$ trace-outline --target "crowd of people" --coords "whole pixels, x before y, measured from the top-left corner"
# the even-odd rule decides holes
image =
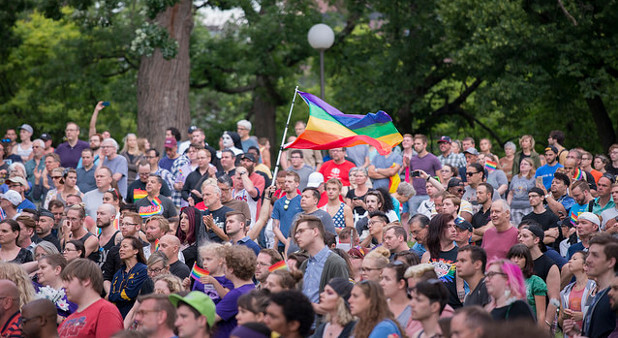
[[[512,141],[504,145],[504,157],[497,157],[489,139],[479,139],[479,150],[470,136],[458,141],[444,135],[437,140],[440,155],[429,153],[427,136],[404,134],[402,143],[385,156],[366,144],[326,150],[290,149],[283,152],[279,171],[273,176],[269,141],[251,136],[251,122],[239,120],[236,131],[224,131],[216,148],[206,143],[203,129],[192,126],[185,141],[176,128],[167,128],[164,149],[151,148],[149,141],[128,133],[120,144],[107,132],[97,133],[96,118],[105,107],[100,101],[92,115],[87,142],[80,139],[80,127],[74,123],[66,124],[66,141],[55,146],[48,132],[33,140],[34,130],[29,124],[7,129],[0,147],[0,337],[467,337],[524,336],[617,337],[618,289],[618,182],[618,144],[612,145],[607,155],[593,155],[582,148],[564,149],[565,134],[552,130],[540,155],[532,135],[521,136],[518,148]],[[306,125],[300,120],[290,141],[302,134]]]

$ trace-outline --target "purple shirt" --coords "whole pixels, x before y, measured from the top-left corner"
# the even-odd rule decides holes
[[[76,168],[79,161],[81,157],[82,150],[89,148],[89,143],[88,143],[79,139],[73,148],[66,142],[61,144],[55,149],[55,153],[58,154],[61,160],[61,166],[67,168],[67,167]]]
[[[435,176],[438,171],[442,168],[442,164],[436,156],[428,152],[424,157],[420,158],[418,155],[414,156],[410,160],[410,166],[411,170],[418,170],[420,169],[424,171],[430,176]],[[426,180],[419,177],[411,177],[412,179],[413,186],[416,192],[416,195],[427,195],[426,188]]]
[[[193,286],[192,291],[199,291],[203,292],[211,298],[216,305],[220,302],[222,298],[221,298],[212,284],[203,284],[198,280],[196,280]],[[213,278],[217,280],[223,287],[233,291],[234,287],[232,282],[224,276],[219,276],[217,277],[213,276]]]
[[[222,319],[215,325],[215,337],[229,337],[232,330],[238,325],[235,317],[238,312],[238,308],[237,301],[240,296],[249,292],[255,289],[255,284],[246,284],[232,290],[230,290],[216,306],[216,313]]]

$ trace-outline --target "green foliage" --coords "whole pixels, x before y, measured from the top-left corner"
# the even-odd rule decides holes
[[[165,28],[153,23],[145,22],[141,27],[135,31],[135,37],[131,44],[130,50],[137,55],[151,57],[157,47],[162,53],[164,58],[168,60],[174,58],[178,51],[178,42],[174,39],[170,37],[168,32]]]

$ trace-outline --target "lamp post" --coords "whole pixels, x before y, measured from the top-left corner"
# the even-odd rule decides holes
[[[328,25],[324,24],[316,24],[309,29],[308,36],[308,42],[312,47],[320,52],[320,78],[321,94],[321,98],[324,99],[324,51],[332,46],[334,42],[334,32]]]

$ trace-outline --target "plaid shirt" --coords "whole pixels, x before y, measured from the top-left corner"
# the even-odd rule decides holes
[[[173,189],[173,182],[184,182],[189,173],[185,173],[181,174],[180,170],[186,166],[190,166],[190,161],[186,155],[182,155],[176,159],[173,163],[171,169],[171,174],[173,179],[172,186],[172,195],[171,197],[173,202],[176,207],[181,207],[183,200],[181,195],[181,191]]]
[[[174,191],[174,187],[173,186],[174,182],[174,178],[172,174],[168,170],[159,167],[154,173],[156,175],[160,176],[168,186],[170,190],[170,191]]]
[[[443,166],[448,164],[457,168],[462,168],[467,166],[466,158],[465,158],[464,154],[458,154],[450,153],[446,158],[442,155],[438,156],[439,161],[440,161]]]

